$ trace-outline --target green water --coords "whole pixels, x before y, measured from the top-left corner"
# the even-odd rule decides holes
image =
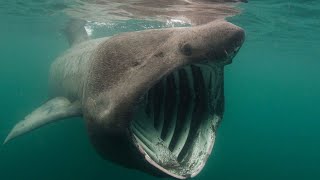
[[[245,29],[247,37],[246,42],[234,60],[232,65],[227,66],[225,80],[226,110],[224,120],[219,129],[215,146],[212,154],[203,171],[194,179],[241,180],[287,179],[294,180],[320,180],[320,51],[320,1],[314,0],[282,0],[252,1],[239,7],[243,10],[242,14],[229,20]],[[62,26],[66,21],[63,15],[41,17],[36,15],[29,17],[1,13],[0,40],[0,108],[0,139],[4,139],[14,124],[44,101],[47,96],[47,76],[49,67],[54,58],[65,50],[68,46],[67,42],[61,32]],[[20,138],[0,148],[0,180],[24,179],[37,180],[48,179],[52,180],[63,179],[158,179],[138,171],[125,169],[100,158],[89,143],[84,123],[79,117],[47,126]],[[121,31],[143,29],[140,25],[130,24],[123,29],[120,25],[104,33],[108,35]]]

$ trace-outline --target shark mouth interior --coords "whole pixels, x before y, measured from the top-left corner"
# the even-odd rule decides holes
[[[163,78],[145,94],[136,107],[130,127],[133,142],[147,162],[162,172],[173,177],[180,179],[184,179],[196,176],[203,168],[212,150],[214,143],[216,130],[222,118],[224,109],[224,84],[223,69],[224,65],[229,64],[240,48],[242,41],[229,51],[225,50],[225,53],[218,63],[209,62],[198,64],[190,64],[180,68]]]
[[[131,131],[133,135],[134,142],[147,161],[161,171],[171,176],[181,179],[195,176],[200,172],[212,150],[215,138],[215,132],[218,124],[222,117],[224,103],[223,90],[223,67],[216,66],[208,64],[192,64],[179,69],[164,78],[148,91],[139,104],[134,114],[133,120],[131,124]]]

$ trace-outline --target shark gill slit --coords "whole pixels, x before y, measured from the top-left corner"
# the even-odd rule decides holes
[[[182,69],[178,72],[180,80],[179,83],[180,88],[179,91],[180,92],[179,97],[180,105],[178,108],[177,119],[177,123],[173,137],[171,142],[169,146],[169,148],[176,156],[181,152],[182,148],[186,141],[189,133],[189,127],[191,118],[190,117],[191,110],[193,106],[192,101],[192,95],[190,81],[192,84],[192,79],[188,80],[188,71],[185,67],[184,69]]]
[[[172,139],[176,123],[177,103],[177,89],[175,79],[175,73],[171,73],[166,79],[167,79],[166,93],[165,100],[166,103],[164,111],[164,120],[163,129],[161,133],[161,139],[163,139],[165,143],[166,146],[169,146],[169,144]]]

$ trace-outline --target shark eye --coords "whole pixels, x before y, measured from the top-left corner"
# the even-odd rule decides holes
[[[186,43],[187,44],[183,44],[181,47],[181,51],[184,55],[189,56],[193,55],[192,54],[192,48],[190,44]]]

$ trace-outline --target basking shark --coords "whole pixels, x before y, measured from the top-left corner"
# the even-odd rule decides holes
[[[67,31],[71,47],[54,61],[51,66],[49,82],[50,95],[49,100],[16,124],[7,137],[4,143],[47,124],[72,117],[80,116],[84,118],[90,139],[97,152],[106,159],[128,168],[134,168],[158,176],[169,176],[180,179],[194,177],[202,170],[213,148],[217,128],[223,116],[224,110],[224,66],[230,64],[244,42],[245,36],[244,30],[237,26],[223,20],[217,20],[203,25],[188,27],[157,29],[123,33],[110,37],[91,39],[87,36],[84,28],[77,23],[72,23]]]

